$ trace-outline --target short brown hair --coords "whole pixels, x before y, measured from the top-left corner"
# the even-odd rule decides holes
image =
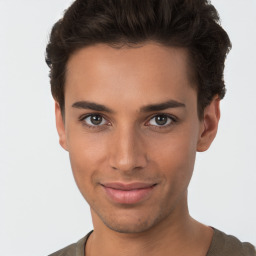
[[[64,93],[65,77],[66,65],[69,58],[74,52],[81,48],[99,43],[104,43],[113,47],[130,46],[143,43],[147,41],[154,41],[165,46],[183,47],[188,49],[191,60],[190,64],[196,78],[196,82],[198,94],[198,109],[199,117],[201,118],[205,107],[210,103],[214,95],[218,94],[221,100],[225,94],[225,86],[223,76],[225,58],[231,47],[231,42],[225,30],[220,26],[218,13],[214,7],[209,1],[205,0],[76,0],[66,11],[62,19],[55,23],[52,29],[49,42],[46,49],[46,61],[50,69],[50,77],[52,96],[59,103],[63,113],[65,104]]]

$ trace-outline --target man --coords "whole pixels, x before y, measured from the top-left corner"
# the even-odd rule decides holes
[[[203,225],[192,218],[189,214],[187,202],[187,188],[192,175],[196,153],[205,151],[209,148],[217,132],[220,115],[219,101],[224,97],[225,89],[223,78],[224,61],[231,46],[228,36],[218,23],[219,19],[215,8],[207,1],[166,0],[150,1],[124,0],[76,0],[66,12],[63,18],[54,25],[46,52],[46,60],[50,68],[51,88],[55,102],[56,122],[61,146],[69,152],[72,169],[79,190],[90,206],[94,230],[79,241],[51,255],[63,255],[87,256],[102,255],[196,255],[201,256],[256,255],[253,245],[241,242],[237,239],[211,227]]]

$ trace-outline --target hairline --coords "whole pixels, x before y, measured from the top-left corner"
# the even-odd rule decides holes
[[[67,67],[70,60],[75,54],[83,49],[101,44],[106,45],[113,48],[114,49],[131,49],[143,47],[144,45],[152,43],[162,47],[171,48],[175,48],[184,49],[186,52],[186,63],[187,75],[189,83],[192,88],[196,90],[197,98],[197,112],[199,120],[202,120],[202,109],[200,109],[199,98],[199,82],[196,74],[197,70],[194,68],[193,61],[192,51],[190,47],[178,46],[180,45],[172,44],[168,45],[163,43],[158,40],[155,40],[150,39],[146,40],[137,42],[126,42],[121,40],[117,41],[109,42],[98,42],[78,47],[72,51],[69,55],[65,64],[63,80],[63,106],[60,106],[61,111],[63,119],[64,121],[65,119],[65,92],[66,76],[68,72],[68,71]],[[56,101],[59,103],[57,100]]]

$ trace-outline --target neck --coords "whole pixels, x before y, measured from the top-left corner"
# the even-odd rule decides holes
[[[205,256],[210,245],[212,237],[213,231],[209,228],[197,222],[189,216],[187,204],[187,200],[183,200],[167,218],[148,230],[140,233],[120,233],[112,230],[102,223],[102,222],[92,209],[92,215],[94,227],[94,231],[89,238],[86,247],[86,256],[94,256],[98,255],[111,256],[119,255],[123,256],[138,255],[146,255],[150,256],[157,255],[170,255],[170,253],[177,256],[182,255],[192,255]]]

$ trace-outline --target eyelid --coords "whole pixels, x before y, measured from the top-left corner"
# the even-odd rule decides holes
[[[79,121],[83,122],[83,126],[84,125],[90,128],[99,128],[104,126],[105,125],[109,125],[110,122],[108,120],[103,114],[95,112],[96,113],[90,113],[84,114],[79,117]],[[104,124],[96,125],[91,125],[85,122],[84,120],[89,117],[91,117],[92,116],[100,116],[108,123]]]
[[[171,114],[167,113],[156,113],[152,115],[151,115],[147,122],[146,121],[146,126],[148,126],[155,127],[160,129],[162,128],[166,128],[173,125],[174,124],[178,121],[178,118],[175,116]],[[105,125],[110,126],[110,122],[108,120],[103,114],[96,112],[92,113],[90,113],[84,114],[79,117],[79,121],[83,122],[83,126],[84,125],[90,128],[101,128]],[[102,117],[107,123],[108,124],[95,125],[91,125],[84,122],[85,119],[93,115],[97,115]],[[171,119],[171,123],[167,125],[148,125],[148,123],[154,118],[158,116],[165,116]]]
[[[171,123],[166,125],[148,125],[146,126],[151,126],[151,127],[153,126],[161,129],[162,128],[166,128],[173,125],[174,124],[178,121],[178,118],[175,116],[171,114],[165,113],[157,113],[155,114],[149,118],[147,122],[146,122],[147,124],[154,118],[158,116],[163,116],[167,117],[171,119]]]

